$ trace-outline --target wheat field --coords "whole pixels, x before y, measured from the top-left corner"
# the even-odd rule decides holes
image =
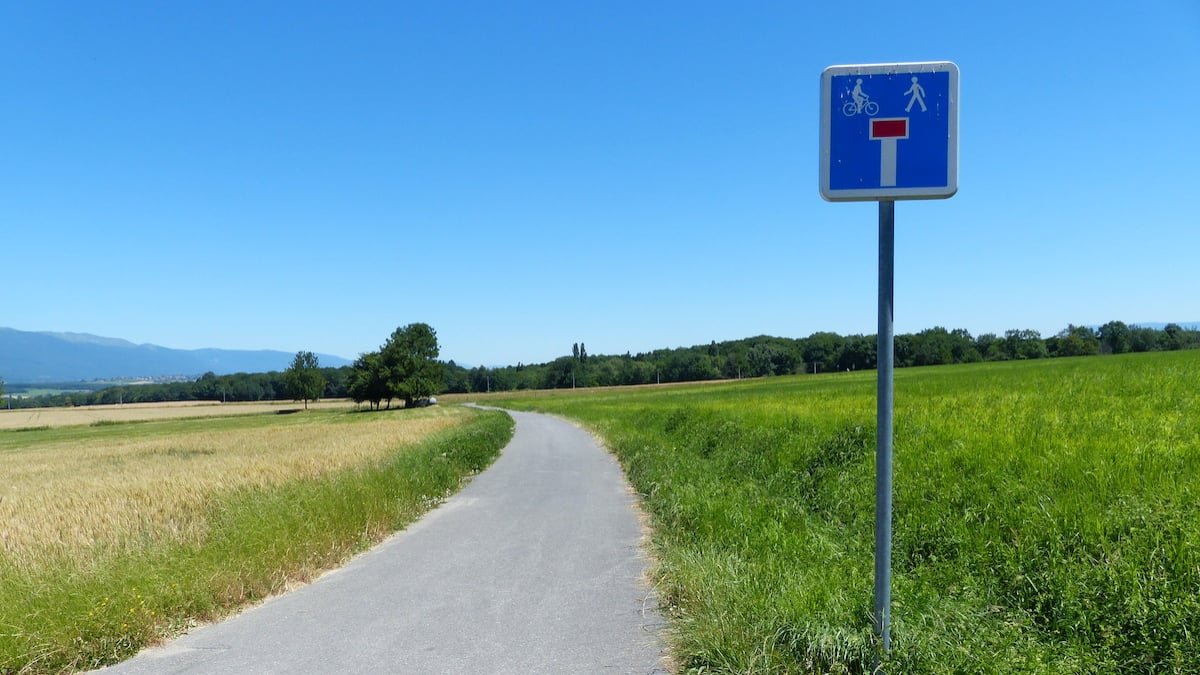
[[[299,403],[282,401],[222,403],[211,401],[186,401],[180,402],[137,403],[118,405],[83,406],[64,408],[0,409],[0,430],[6,430],[85,425],[112,422],[125,422],[150,420],[259,414],[295,410],[301,407]],[[346,399],[332,399],[309,403],[309,410],[332,410],[353,408],[356,404]]]
[[[161,406],[142,411],[141,421],[95,420],[55,427],[41,424],[0,431],[0,673],[60,673],[92,669],[121,660],[141,648],[308,581],[414,521],[494,460],[512,433],[512,420],[503,413],[448,406],[392,411],[314,410],[292,414],[230,415],[226,406],[222,417],[197,417],[195,407]],[[175,414],[180,408],[186,419],[160,417]]]
[[[187,543],[204,536],[208,504],[217,496],[242,489],[268,487],[368,464],[405,445],[464,421],[465,411],[459,408],[430,408],[397,415],[264,415],[215,419],[165,420],[4,433],[0,438],[0,555],[19,566],[38,564],[50,557],[78,558],[83,553],[116,552],[141,546],[148,540]],[[197,408],[159,407],[150,412],[157,414]]]

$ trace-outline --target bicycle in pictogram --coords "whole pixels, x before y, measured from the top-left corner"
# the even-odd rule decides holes
[[[852,117],[860,113],[866,114],[868,117],[877,115],[879,111],[879,107],[877,103],[868,99],[864,94],[861,101],[848,100],[842,107],[843,114],[848,117]]]

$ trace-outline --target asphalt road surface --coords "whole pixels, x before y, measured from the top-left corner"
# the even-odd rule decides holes
[[[644,577],[646,563],[639,546],[641,529],[619,465],[586,432],[553,417],[513,412],[517,433],[496,463],[439,508],[403,532],[307,586],[268,601],[226,621],[202,627],[168,644],[145,650],[129,661],[99,671],[107,675],[155,673],[555,673],[664,673],[660,633],[663,621]]]

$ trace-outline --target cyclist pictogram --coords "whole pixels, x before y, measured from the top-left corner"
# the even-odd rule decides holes
[[[879,107],[876,102],[869,100],[869,96],[862,90],[862,79],[858,78],[851,92],[852,100],[845,103],[842,108],[843,114],[848,117],[852,117],[860,113],[863,113],[870,117],[879,113]]]

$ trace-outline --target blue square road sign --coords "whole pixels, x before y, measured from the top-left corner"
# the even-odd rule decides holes
[[[838,66],[829,67],[822,73],[821,94],[820,194],[828,201],[854,201],[949,198],[957,192],[958,116],[958,68],[953,62],[932,62]]]

